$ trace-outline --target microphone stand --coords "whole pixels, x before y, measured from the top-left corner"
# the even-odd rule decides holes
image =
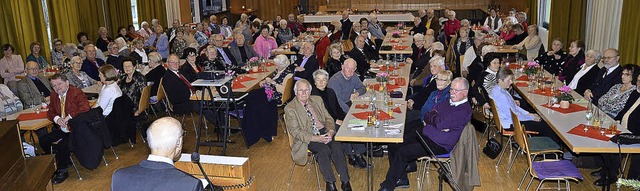
[[[200,140],[200,133],[203,122],[202,114],[204,105],[204,91],[202,91],[202,96],[203,100],[201,100],[201,105],[199,109],[199,111],[201,115],[199,123],[200,123],[196,132],[196,139],[195,152],[191,154],[191,160],[192,162],[197,164],[209,186],[213,191],[222,190],[223,190],[222,187],[214,185],[208,177],[205,171],[200,162],[199,148],[201,143]],[[209,91],[211,94],[210,90]]]

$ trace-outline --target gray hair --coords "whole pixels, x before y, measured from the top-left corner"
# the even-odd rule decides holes
[[[279,24],[283,24],[287,25],[287,21],[285,19],[281,19],[279,22]]]
[[[305,79],[301,79],[297,81],[296,81],[294,85],[294,91],[297,91],[299,86],[299,84],[303,83],[308,85],[310,88],[311,91],[312,87],[309,81]]]
[[[279,55],[277,55],[274,59],[274,61],[276,65],[285,67],[289,65],[290,63],[289,59],[285,55],[281,54]]]
[[[157,52],[152,52],[148,54],[148,58],[149,62],[151,62],[156,63],[161,61],[162,60],[162,56]]]
[[[457,78],[453,79],[452,84],[455,83],[462,83],[463,88],[466,90],[470,89],[469,88],[469,84],[467,80],[463,77],[455,77]]]
[[[444,45],[440,42],[436,42],[431,45],[433,49],[438,50],[444,50]]]
[[[432,58],[429,62],[429,64],[435,64],[435,65],[444,67],[445,63],[445,61],[443,57],[439,56],[436,56]]]
[[[68,43],[64,45],[62,49],[63,53],[67,55],[78,55],[78,52],[77,45],[76,45],[72,43]]]
[[[318,76],[323,75],[327,77],[328,79],[329,77],[329,73],[323,69],[319,69],[315,71],[312,74],[312,75],[315,80]]]
[[[147,131],[147,140],[149,144],[150,149],[153,151],[161,150],[162,151],[167,151],[175,149],[182,135],[182,126],[180,122],[174,118],[170,117],[163,117],[153,122],[150,126]]]
[[[594,57],[596,61],[594,62],[598,63],[600,62],[602,57],[602,53],[598,52],[600,51],[593,50],[589,50],[584,54],[586,55],[590,55]]]
[[[429,34],[424,36],[425,41],[428,41],[432,43],[435,41],[435,37],[432,35]]]
[[[422,34],[422,33],[418,33],[414,35],[413,36],[414,41],[423,40],[425,39],[425,35]]]

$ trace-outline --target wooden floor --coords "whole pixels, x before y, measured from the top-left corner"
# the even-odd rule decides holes
[[[235,134],[230,138],[239,143],[230,144],[228,156],[241,156],[250,158],[252,172],[256,180],[254,184],[261,191],[276,191],[285,190],[306,191],[317,190],[316,176],[313,168],[308,168],[312,165],[302,166],[296,166],[291,184],[287,184],[288,177],[292,162],[287,137],[280,128],[277,135],[272,142],[261,141],[247,149],[244,144],[240,133]],[[114,148],[120,159],[116,159],[109,149],[104,151],[109,166],[102,165],[92,171],[80,167],[80,171],[84,180],[79,180],[73,168],[69,168],[70,177],[64,182],[54,186],[55,190],[61,191],[92,190],[110,190],[111,175],[117,169],[133,165],[146,158],[149,152],[148,146],[140,142],[131,148],[127,143]],[[517,190],[517,186],[526,168],[525,157],[519,155],[511,173],[506,173],[508,163],[503,161],[496,170],[495,166],[496,160],[492,160],[480,153],[479,167],[482,185],[475,190]],[[366,169],[353,169],[350,165],[349,170],[351,178],[351,184],[356,191],[366,190]],[[388,169],[388,160],[386,156],[381,158],[374,158],[375,190],[377,190]],[[601,190],[592,184],[594,178],[589,175],[592,169],[579,169],[585,178],[584,181],[571,183],[572,190]],[[189,119],[184,128],[187,132],[183,149],[183,153],[192,153],[195,149],[195,141],[194,132]],[[424,180],[425,184],[424,190],[437,190],[437,172],[432,170],[429,176]],[[398,190],[418,190],[416,180],[417,173],[409,173],[411,188]],[[212,148],[210,154],[220,154],[220,148]],[[534,190],[540,181],[534,180],[530,190]],[[324,191],[324,183],[320,174],[320,182]],[[206,153],[208,148],[201,148],[201,153]],[[555,186],[555,183],[549,183],[544,186]],[[445,190],[452,190],[449,186],[445,185]],[[477,133],[478,137],[483,133]]]

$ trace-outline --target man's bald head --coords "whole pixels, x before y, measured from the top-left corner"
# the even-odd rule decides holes
[[[38,71],[39,67],[37,62],[33,61],[28,61],[25,65],[26,73],[28,76],[33,77],[37,77],[38,75]]]
[[[147,137],[150,149],[151,149],[151,154],[165,157],[175,159],[181,154],[183,134],[182,126],[180,122],[174,118],[170,117],[165,117],[158,119],[151,124],[147,131]]]

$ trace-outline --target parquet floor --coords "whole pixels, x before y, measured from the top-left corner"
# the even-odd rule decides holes
[[[287,137],[280,128],[277,135],[272,142],[261,141],[247,149],[244,144],[240,133],[234,134],[231,138],[238,143],[229,145],[228,156],[241,156],[250,158],[252,172],[256,180],[254,184],[261,191],[278,191],[282,190],[303,191],[317,190],[316,179],[314,169],[307,166],[296,166],[291,185],[287,184],[288,176],[292,165]],[[55,190],[61,191],[92,190],[110,190],[111,174],[118,169],[135,164],[147,157],[149,150],[145,144],[140,142],[131,148],[127,143],[114,148],[120,157],[117,161],[114,156],[109,150],[105,150],[105,156],[109,163],[108,167],[103,165],[92,171],[80,167],[80,171],[84,180],[78,180],[76,173],[70,168],[70,176],[65,182],[54,186]],[[517,186],[526,168],[525,157],[519,155],[511,173],[505,173],[508,165],[505,159],[498,168],[494,168],[497,160],[492,160],[480,153],[479,167],[482,185],[474,190],[485,191],[503,190],[507,191],[517,190]],[[353,188],[358,191],[366,189],[366,169],[357,169],[350,167],[349,171]],[[386,173],[388,166],[388,160],[386,156],[381,158],[374,158],[375,189],[377,190]],[[589,175],[592,169],[580,169],[586,180],[571,183],[571,189],[580,191],[595,190],[601,190],[591,184],[595,179]],[[195,149],[195,136],[189,119],[184,128],[187,132],[183,149],[183,153],[192,153]],[[434,169],[424,181],[425,185],[423,190],[437,190],[437,173]],[[418,190],[416,180],[417,173],[410,173],[411,188],[398,190]],[[220,148],[211,148],[210,154],[220,154]],[[540,181],[534,180],[530,190],[534,190]],[[206,153],[209,148],[201,148],[201,153]],[[555,191],[555,183],[546,183],[545,186],[554,186]],[[324,185],[320,174],[320,180],[323,191]],[[450,186],[446,185],[444,190],[451,190]],[[477,133],[478,137],[483,133]]]

